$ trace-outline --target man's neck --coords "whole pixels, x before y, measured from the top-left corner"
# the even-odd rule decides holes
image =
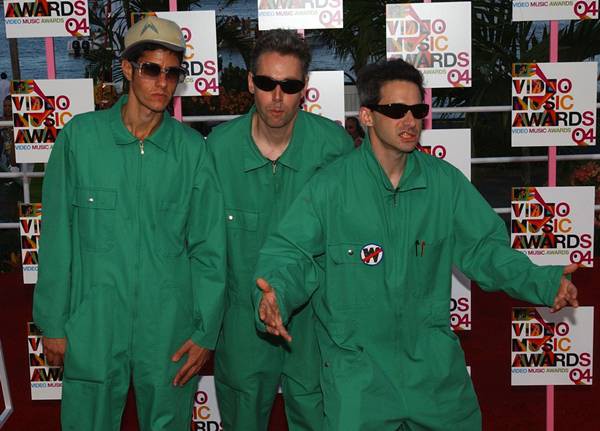
[[[252,137],[262,155],[267,158],[273,161],[279,158],[287,148],[291,140],[295,119],[283,127],[279,128],[274,128],[270,127],[260,119],[260,116],[255,112],[252,118]]]
[[[404,172],[409,153],[399,151],[393,148],[385,146],[376,140],[374,144],[371,137],[371,143],[373,152],[393,187],[397,188]]]
[[[131,96],[128,101],[122,107],[121,114],[125,127],[138,139],[142,141],[152,134],[159,126],[161,122],[163,114],[161,113],[152,111],[137,103],[131,103]]]

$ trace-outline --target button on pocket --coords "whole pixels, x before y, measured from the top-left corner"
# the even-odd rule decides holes
[[[106,252],[111,250],[115,244],[115,221],[116,215],[117,193],[116,189],[90,188],[77,187],[75,191],[73,202],[75,208],[74,221],[77,225],[81,239],[81,246],[85,251],[102,252]]]

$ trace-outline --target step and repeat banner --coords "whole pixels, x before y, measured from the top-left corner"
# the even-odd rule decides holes
[[[14,140],[16,159],[17,163],[47,163],[53,145],[59,132],[74,115],[94,110],[93,83],[92,79],[65,79],[47,80],[26,80],[12,81],[10,91],[12,103]]]
[[[595,61],[585,62],[515,63],[511,71],[511,144],[515,147],[590,146],[596,144],[598,67]],[[426,88],[460,88],[479,84],[472,80],[471,18],[472,4],[460,2],[386,4],[385,37],[387,59],[402,58],[423,72]],[[514,307],[509,321],[511,337],[511,385],[592,385],[594,307],[567,308],[552,314],[547,307]],[[573,262],[583,268],[593,266],[594,232],[594,187],[555,187],[515,185],[510,195],[510,246],[527,256],[537,265],[567,265]],[[46,163],[58,133],[74,115],[94,110],[93,81],[83,79],[31,80],[12,81],[10,92],[17,163]],[[189,12],[152,12],[157,16],[175,21],[182,27],[186,43],[183,65],[187,73],[184,83],[178,86],[176,96],[219,96],[219,74],[215,11],[193,11]],[[78,0],[55,2],[4,1],[6,37],[38,37],[87,36],[90,31],[87,1]],[[257,0],[258,29],[288,28],[298,30],[343,28],[343,0]],[[329,118],[341,125],[344,121],[344,71],[312,71],[301,109]],[[467,129],[424,130],[418,150],[451,163],[470,180],[471,176],[471,132]],[[516,0],[512,2],[513,21],[588,19],[598,19],[598,0],[544,2]],[[40,332],[30,321],[27,334],[32,399],[60,399],[63,369],[46,366]],[[31,284],[37,282],[37,255],[41,228],[42,208],[40,204],[21,204],[19,211],[24,283]],[[455,267],[452,275],[449,325],[456,331],[469,331],[478,322],[472,322],[471,281]],[[221,430],[213,376],[202,376],[197,390],[192,417],[192,430]]]
[[[388,4],[386,8],[386,50],[388,59],[401,58],[417,67],[424,75],[426,88],[468,87],[472,86],[471,71],[471,2],[447,2],[442,3]]]
[[[4,0],[4,13],[7,38],[55,37],[70,36],[90,36],[90,29],[88,7],[88,1],[82,0],[40,1]]]

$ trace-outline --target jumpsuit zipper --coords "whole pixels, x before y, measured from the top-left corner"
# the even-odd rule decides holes
[[[137,299],[138,287],[140,283],[140,273],[139,268],[141,267],[142,231],[141,215],[142,191],[143,169],[144,141],[140,140],[139,142],[140,154],[138,161],[138,172],[136,188],[137,197],[136,220],[137,218],[138,236],[137,258],[136,267],[137,269],[133,285],[132,300],[131,326],[130,349],[130,355],[132,355],[133,349],[135,325],[135,321],[137,320]]]

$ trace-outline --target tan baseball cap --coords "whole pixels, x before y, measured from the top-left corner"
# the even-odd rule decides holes
[[[128,31],[125,37],[124,42],[125,48],[122,54],[122,58],[126,58],[133,48],[143,43],[154,43],[176,52],[184,52],[186,48],[183,34],[180,28],[175,22],[155,16],[148,16],[134,24]]]

